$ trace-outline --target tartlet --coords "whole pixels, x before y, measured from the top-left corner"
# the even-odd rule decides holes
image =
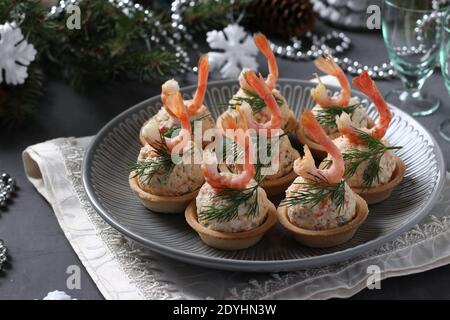
[[[138,197],[143,205],[147,208],[153,211],[160,213],[183,213],[191,201],[197,196],[200,189],[198,189],[190,193],[178,196],[174,195],[168,196],[155,195],[145,191],[140,187],[134,172],[132,172],[129,177],[129,182],[130,186],[133,191]]]
[[[351,221],[341,226],[335,228],[322,230],[313,230],[301,228],[291,223],[288,217],[288,208],[284,206],[277,208],[278,219],[281,225],[290,232],[296,241],[306,246],[316,248],[324,248],[336,246],[344,243],[348,241],[353,237],[357,230],[367,218],[369,210],[367,204],[364,199],[357,195],[355,195],[356,199],[356,215]]]
[[[254,245],[260,241],[262,237],[277,221],[276,207],[270,202],[266,218],[262,224],[255,228],[247,231],[235,232],[226,232],[213,230],[203,226],[198,222],[196,202],[192,201],[186,209],[185,216],[187,223],[197,232],[204,243],[214,248],[224,250],[239,250],[248,248]]]
[[[396,166],[389,182],[385,184],[374,187],[369,188],[359,187],[351,187],[353,191],[359,195],[369,204],[375,204],[383,201],[389,198],[394,188],[400,184],[404,177],[406,169],[404,162],[400,158],[396,156],[395,158]]]

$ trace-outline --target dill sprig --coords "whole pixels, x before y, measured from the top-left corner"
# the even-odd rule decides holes
[[[144,181],[147,183],[157,174],[162,174],[168,175],[172,170],[176,166],[172,160],[170,151],[164,141],[164,139],[161,134],[161,141],[157,141],[152,144],[153,150],[157,156],[150,158],[138,162],[129,167],[129,172],[134,172],[133,178],[136,177],[144,177]]]
[[[245,103],[249,104],[252,109],[254,115],[255,114],[259,112],[266,107],[266,104],[264,100],[254,93],[247,90],[242,90],[246,93],[247,97],[243,97],[239,96],[233,97],[232,101],[222,104],[217,104],[216,107],[223,108],[227,108],[236,109],[236,107],[241,105]],[[283,100],[279,98],[274,96],[276,101],[278,105],[282,105],[283,104]]]
[[[260,150],[264,145],[260,143],[260,136],[256,135],[256,138],[252,141],[256,146],[255,151],[256,155],[255,172],[254,180],[260,185],[265,177],[261,173],[262,169],[266,168],[271,166],[271,162],[267,163],[262,163],[261,154],[265,153],[271,157],[271,160],[274,156],[272,153],[272,143],[267,143],[267,150]],[[230,160],[230,157],[235,163],[243,155],[243,151],[234,141],[230,141],[223,144],[223,161]],[[278,139],[280,139],[288,133],[284,133],[278,136]],[[226,167],[231,171],[233,171],[233,169],[230,165]],[[277,142],[277,148],[280,144],[279,140]],[[231,158],[230,155],[233,157]]]
[[[313,177],[306,179],[306,182],[294,182],[294,184],[300,185],[306,187],[294,192],[292,196],[287,197],[281,201],[280,206],[284,206],[291,207],[299,204],[314,207],[318,205],[323,201],[329,197],[339,211],[341,210],[344,204],[345,194],[345,181],[343,180],[336,184],[330,184],[324,175],[310,175]]]
[[[354,112],[361,104],[362,103],[358,103],[345,107],[337,106],[333,106],[325,108],[318,109],[317,111],[316,118],[321,125],[322,126],[327,128],[331,128],[336,126],[336,116],[339,116],[344,112],[350,115],[351,116]]]
[[[218,206],[210,206],[205,210],[201,211],[198,215],[201,220],[216,220],[219,222],[227,222],[235,219],[238,215],[238,210],[241,205],[249,201],[248,206],[247,215],[251,217],[257,215],[259,211],[258,198],[258,183],[254,186],[243,189],[236,189],[224,188],[221,192],[214,195],[214,200],[218,202],[225,200],[226,204]]]
[[[170,128],[163,132],[162,133],[163,136],[166,137],[171,138],[175,131],[182,129],[180,128],[182,127],[178,124]],[[199,121],[210,116],[210,113],[208,113],[204,115],[190,120],[192,131],[194,130],[194,125],[196,121]]]
[[[342,153],[345,164],[345,170],[344,179],[347,180],[351,178],[356,172],[359,166],[367,160],[367,168],[363,171],[363,186],[366,188],[370,188],[374,181],[379,179],[381,157],[389,150],[397,150],[403,148],[400,146],[385,146],[380,140],[361,130],[353,127],[353,130],[357,136],[368,148],[368,150],[361,150],[354,148],[350,149]],[[332,163],[332,159],[325,159],[322,163],[323,168],[328,168]]]

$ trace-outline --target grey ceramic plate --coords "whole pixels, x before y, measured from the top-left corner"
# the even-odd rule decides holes
[[[138,133],[143,123],[162,106],[158,95],[127,110],[108,123],[97,135],[88,149],[83,164],[83,182],[88,195],[93,205],[105,220],[126,236],[161,254],[190,263],[220,269],[248,271],[286,271],[338,262],[367,252],[394,238],[403,232],[408,230],[425,217],[435,202],[443,186],[444,174],[444,163],[442,153],[432,136],[415,120],[397,108],[393,108],[394,117],[386,137],[393,144],[404,146],[397,153],[404,161],[407,169],[404,180],[394,191],[391,197],[382,203],[370,207],[369,217],[352,240],[340,246],[329,249],[313,249],[301,246],[296,242],[278,225],[268,232],[260,243],[249,249],[230,252],[217,250],[206,246],[184,220],[184,215],[170,215],[153,213],[144,208],[129,188],[127,167],[135,162],[140,148]],[[281,79],[278,82],[279,88],[297,116],[305,107],[311,107],[310,90],[313,84],[305,81]],[[211,106],[226,102],[239,87],[236,81],[219,81],[209,83],[205,104]],[[195,85],[182,90],[185,95],[191,96],[195,89]],[[374,107],[369,107],[369,112],[372,117],[377,117]],[[221,110],[210,108],[216,118]]]

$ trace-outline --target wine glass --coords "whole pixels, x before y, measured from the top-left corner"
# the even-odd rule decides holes
[[[442,74],[444,78],[446,87],[450,96],[450,10],[447,9],[446,15],[442,21],[442,40],[440,48],[440,62]],[[440,134],[445,140],[450,141],[450,118],[441,123],[440,128]]]
[[[403,89],[395,89],[388,93],[385,98],[391,104],[398,106],[414,116],[422,116],[431,114],[438,109],[440,102],[438,98],[421,92],[422,87],[426,79],[432,74],[437,62],[440,40],[440,24],[438,14],[440,12],[439,1],[423,0],[384,0],[382,15],[382,32],[389,56],[398,74],[403,85]]]

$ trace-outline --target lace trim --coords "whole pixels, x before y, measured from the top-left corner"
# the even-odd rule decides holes
[[[125,273],[146,299],[186,299],[175,286],[174,283],[163,278],[162,271],[149,254],[148,250],[142,249],[136,243],[127,241],[125,237],[105,222],[92,207],[83,188],[81,180],[81,163],[85,149],[78,147],[75,138],[70,138],[57,143],[63,157],[68,174],[76,194],[83,208],[97,230],[100,237]],[[296,284],[307,281],[311,281],[324,275],[332,275],[338,273],[351,265],[392,253],[407,247],[418,245],[424,241],[432,239],[450,230],[450,214],[439,218],[430,215],[431,221],[418,225],[398,238],[367,254],[332,265],[286,273],[277,273],[261,275],[268,278],[264,280],[253,279],[243,283],[241,288],[235,287],[228,290],[230,295],[224,299],[263,299]],[[442,195],[440,201],[445,201]]]
[[[271,274],[268,280],[259,281],[255,279],[248,281],[247,285],[244,289],[233,288],[229,290],[230,296],[226,297],[225,300],[248,299],[263,299],[267,297],[294,285],[306,281],[310,282],[324,275],[331,275],[336,274],[354,264],[363,262],[367,260],[390,254],[407,247],[417,246],[423,242],[434,238],[450,230],[450,215],[439,218],[434,216],[430,216],[431,221],[420,225],[416,225],[415,227],[398,238],[369,253],[360,256],[356,258],[347,260],[339,263],[326,266],[282,274],[277,273]]]
[[[130,280],[138,289],[143,297],[147,299],[181,299],[185,298],[176,288],[173,283],[163,278],[162,271],[158,268],[157,264],[149,255],[148,251],[140,248],[130,240],[130,242],[122,235],[103,220],[96,212],[92,206],[82,185],[81,174],[81,165],[84,153],[84,149],[78,146],[74,137],[62,140],[57,140],[56,144],[62,155],[64,160],[64,164],[76,195],[80,202],[83,209],[94,226],[98,234],[109,251],[118,262],[120,267]]]

